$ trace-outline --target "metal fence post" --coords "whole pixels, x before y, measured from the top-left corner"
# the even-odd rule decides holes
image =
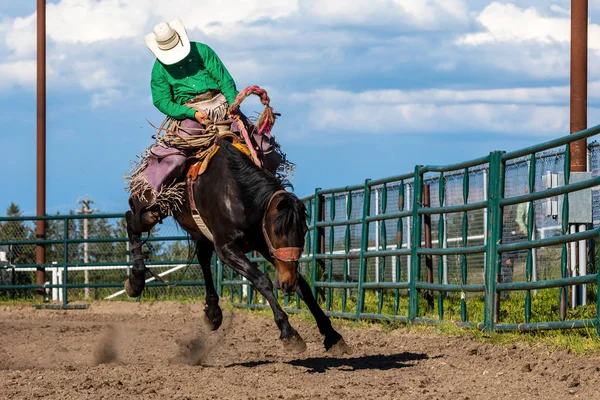
[[[423,216],[424,230],[424,248],[432,248],[431,214],[426,214]],[[425,261],[427,276],[427,283],[433,284],[433,255],[425,255]],[[431,208],[430,184],[423,184],[423,199],[422,206],[425,208]],[[434,310],[434,295],[432,290],[428,290],[423,293],[427,303],[427,312],[431,314]]]
[[[446,248],[446,232],[445,221],[446,213],[444,213],[439,215],[438,232],[438,248]],[[438,256],[438,284],[448,284],[447,279],[447,256]],[[440,207],[444,207],[445,201],[445,181],[444,172],[441,172],[439,176],[439,185],[438,194]],[[438,291],[438,316],[439,320],[443,320],[444,314],[444,299],[446,296],[446,292]]]
[[[322,216],[320,212],[321,208],[321,203],[323,199],[323,195],[319,195],[320,188],[316,188],[315,191],[314,203],[313,212],[313,226],[312,249],[312,258],[311,265],[312,269],[311,274],[311,286],[313,295],[318,301],[316,288],[315,283],[317,280],[317,267],[318,265],[317,254],[320,253],[320,241],[319,229],[317,223],[322,220]]]
[[[420,172],[422,165],[416,165],[414,172],[414,186],[412,218],[412,232],[411,255],[409,285],[409,294],[408,317],[410,323],[418,316],[418,296],[416,283],[419,279],[420,263],[420,258],[418,251],[421,247],[421,219],[418,212],[421,206],[423,185],[423,180]]]
[[[63,259],[64,257],[63,264],[63,288],[62,286],[63,294],[63,305],[67,307],[68,301],[68,291],[67,287],[68,279],[68,247],[69,229],[68,220],[65,216],[63,219],[64,229],[64,240]]]
[[[490,153],[489,168],[489,186],[487,213],[487,233],[485,268],[484,325],[484,329],[488,332],[494,331],[494,317],[496,309],[496,281],[497,271],[499,267],[499,258],[497,246],[502,237],[502,210],[500,206],[500,200],[503,196],[504,176],[502,157],[503,152],[499,151]]]
[[[363,193],[363,208],[361,228],[361,242],[359,266],[358,287],[358,296],[356,314],[356,318],[359,319],[361,314],[364,310],[364,301],[365,295],[363,285],[366,279],[367,261],[365,254],[368,250],[369,230],[369,225],[367,218],[370,213],[370,197],[371,193],[369,183],[371,179],[366,179],[365,181]]]
[[[597,255],[596,260],[597,264],[596,265],[596,272],[597,278],[596,285],[597,289],[596,302],[596,328],[597,336],[600,337],[600,255]],[[599,232],[598,239],[600,242],[600,234]]]

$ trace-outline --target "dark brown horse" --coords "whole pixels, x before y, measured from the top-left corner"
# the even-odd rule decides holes
[[[319,330],[324,337],[324,345],[327,350],[339,355],[352,352],[317,303],[306,280],[298,272],[298,260],[304,246],[307,229],[305,204],[292,193],[285,191],[281,182],[272,174],[256,166],[250,159],[225,139],[218,138],[220,149],[212,159],[208,168],[194,183],[193,192],[196,206],[213,236],[212,243],[199,229],[191,216],[190,205],[186,202],[175,218],[196,242],[198,261],[202,268],[207,290],[205,312],[213,330],[218,329],[222,321],[222,313],[210,270],[210,262],[214,250],[222,262],[249,280],[253,287],[266,298],[273,311],[275,322],[280,330],[280,337],[286,349],[300,352],[306,349],[304,341],[290,324],[287,315],[277,302],[273,292],[273,284],[268,275],[260,271],[255,263],[250,262],[246,255],[252,251],[259,251],[276,269],[280,288],[287,294],[296,292],[306,304],[316,320]],[[144,264],[140,236],[152,226],[140,227],[132,222],[132,215],[129,211],[126,216],[128,233],[134,257],[132,270],[126,285],[127,294],[131,297],[138,297],[144,288],[146,268]]]

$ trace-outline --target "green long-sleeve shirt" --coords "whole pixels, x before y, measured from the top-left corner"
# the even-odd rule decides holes
[[[154,64],[151,76],[151,89],[153,104],[164,114],[176,119],[194,118],[195,110],[183,105],[189,99],[207,90],[220,90],[231,105],[238,93],[233,79],[215,52],[207,45],[196,42],[191,42],[191,50],[189,55],[181,61],[172,65],[165,65],[157,59]]]

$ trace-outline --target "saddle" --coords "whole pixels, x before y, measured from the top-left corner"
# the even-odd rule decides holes
[[[186,176],[188,180],[194,181],[205,172],[214,156],[219,151],[220,147],[215,141],[210,148],[204,151],[198,152],[187,159],[193,161],[189,166]],[[219,130],[218,136],[232,143],[234,147],[249,157],[251,154],[246,144],[241,142],[238,136],[229,131],[224,129],[225,128],[229,129],[231,122],[223,121],[215,124]]]

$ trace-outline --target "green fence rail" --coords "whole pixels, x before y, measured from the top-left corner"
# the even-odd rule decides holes
[[[493,151],[488,156],[447,166],[417,165],[411,173],[375,180],[366,179],[362,184],[331,189],[318,189],[305,200],[309,213],[309,227],[300,266],[321,306],[332,316],[356,319],[383,319],[414,323],[450,322],[460,326],[475,326],[486,331],[594,328],[600,334],[597,246],[600,229],[591,221],[574,221],[570,204],[577,202],[577,194],[591,191],[600,184],[600,175],[571,180],[574,175],[570,170],[570,142],[600,134],[600,125],[584,131],[514,152]],[[63,247],[61,261],[44,267],[61,269],[62,283],[44,285],[1,283],[0,290],[58,288],[62,291],[62,302],[68,304],[69,290],[85,288],[122,288],[121,282],[74,282],[70,275],[72,268],[131,266],[126,260],[114,262],[72,260],[74,249],[86,244],[126,244],[125,237],[104,237],[82,238],[72,234],[75,224],[85,216],[43,217],[63,227],[60,237],[37,241],[20,237],[7,238],[5,230],[0,228],[0,246],[31,246],[38,244]],[[220,296],[229,296],[235,306],[250,308],[268,308],[266,300],[251,288],[249,283],[215,258],[213,264],[215,285]],[[564,154],[561,183],[548,188],[544,186],[546,179],[538,165],[541,156],[556,148]],[[511,236],[507,216],[514,206],[525,210],[525,232]],[[540,220],[559,223],[559,234],[540,238],[536,236]],[[308,312],[297,296],[280,296],[287,312]],[[170,259],[153,260],[147,264],[165,268],[189,262],[172,254]],[[151,236],[149,243],[182,243],[188,237],[181,235]],[[0,219],[1,228],[11,224],[34,221],[41,218],[14,217]],[[264,271],[273,274],[273,269],[257,253],[249,257]],[[547,204],[550,210],[562,204],[561,212],[539,215],[539,204]],[[514,168],[519,168],[522,185],[509,186]],[[43,267],[31,262],[3,268],[14,270]],[[547,276],[540,279],[539,254],[542,250],[547,255],[542,266]],[[91,218],[115,219],[122,223],[121,214],[101,214]],[[202,286],[203,282],[188,278],[178,286]],[[587,250],[584,260],[582,250],[575,254],[572,242]],[[591,202],[577,207],[589,207],[591,216],[596,211]],[[515,262],[516,253],[524,253],[523,263]],[[165,287],[162,283],[150,282],[148,287]],[[475,225],[476,217],[483,220],[483,228]],[[586,229],[572,230],[573,222]],[[423,193],[434,193],[426,203]]]

